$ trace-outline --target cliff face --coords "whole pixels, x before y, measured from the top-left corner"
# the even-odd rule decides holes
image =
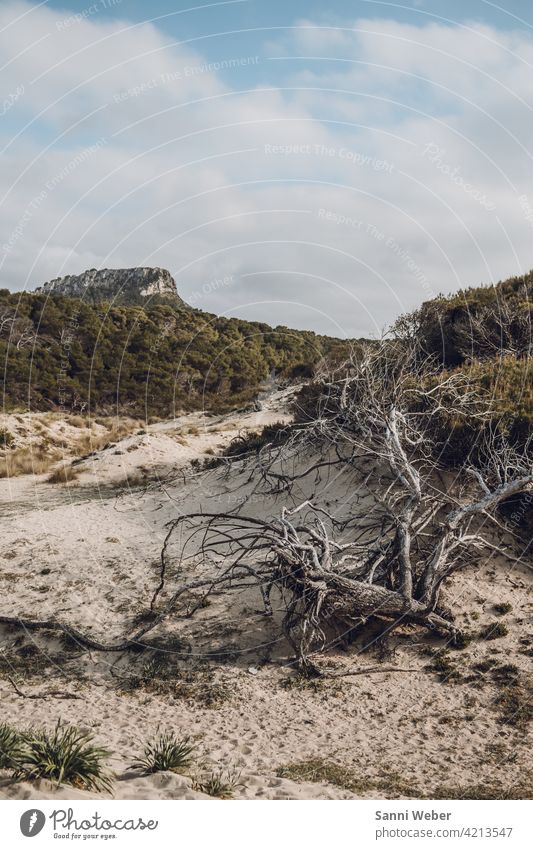
[[[90,269],[77,276],[71,275],[54,279],[37,288],[36,292],[53,293],[85,300],[90,303],[108,301],[114,304],[139,305],[161,303],[168,303],[177,306],[186,306],[184,302],[178,295],[174,279],[167,270],[155,267],[139,267],[128,269]]]

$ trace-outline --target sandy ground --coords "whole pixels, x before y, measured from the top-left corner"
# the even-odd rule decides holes
[[[278,619],[265,620],[258,597],[236,593],[231,600],[216,598],[197,618],[166,622],[152,635],[175,647],[163,656],[148,651],[118,655],[79,651],[58,641],[3,629],[0,633],[0,694],[3,720],[21,728],[37,724],[50,728],[59,720],[93,731],[97,741],[112,750],[116,798],[204,798],[194,787],[195,770],[188,777],[167,773],[144,777],[130,769],[131,759],[151,736],[164,729],[195,738],[202,772],[221,769],[239,777],[234,798],[313,799],[430,796],[481,785],[510,792],[530,774],[529,742],[521,724],[503,721],[496,699],[506,689],[505,674],[494,672],[511,664],[525,677],[530,663],[530,571],[504,558],[491,558],[454,577],[447,590],[447,602],[459,611],[458,624],[475,629],[495,620],[505,624],[509,634],[496,640],[471,642],[465,650],[450,653],[453,675],[432,671],[430,651],[443,643],[410,626],[396,632],[385,648],[362,651],[360,646],[330,652],[322,662],[337,673],[382,664],[403,670],[340,678],[303,685],[294,674],[287,645],[279,638]],[[277,515],[283,500],[260,492],[246,474],[227,480],[220,470],[201,472],[190,464],[219,452],[239,433],[288,419],[288,391],[264,400],[261,410],[216,417],[195,414],[139,428],[75,465],[79,475],[70,485],[46,483],[46,475],[0,479],[0,501],[5,518],[0,547],[0,615],[45,619],[55,617],[107,643],[133,632],[136,618],[146,610],[159,578],[159,554],[169,520],[192,510],[216,511],[234,508],[245,499],[247,515]],[[92,794],[42,783],[11,783],[6,774],[0,781],[0,798],[90,798]],[[336,477],[320,483],[320,498],[340,512],[348,502],[353,480]],[[316,480],[306,479],[293,500],[316,496]],[[54,688],[79,697],[67,700],[45,694]],[[317,768],[314,773],[293,767],[312,759]],[[498,616],[493,606],[506,601],[512,608]],[[475,665],[489,661],[490,669],[479,670]],[[340,779],[332,767],[341,766],[344,778]],[[179,555],[179,539],[169,557]],[[24,695],[15,693],[9,674]],[[176,576],[169,574],[169,593]]]

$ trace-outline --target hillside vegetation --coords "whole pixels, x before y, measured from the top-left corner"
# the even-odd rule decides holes
[[[416,348],[417,354],[411,365],[414,384],[421,386],[428,392],[448,375],[451,379],[463,378],[466,387],[491,407],[491,418],[482,420],[473,414],[453,414],[444,407],[432,417],[431,431],[440,447],[441,458],[454,465],[462,462],[475,451],[482,431],[499,432],[509,437],[512,443],[524,445],[533,433],[533,365],[531,355],[533,347],[533,271],[524,276],[507,280],[491,286],[471,288],[446,297],[440,296],[424,304],[417,310],[398,319],[393,328],[390,341],[383,346],[383,372],[390,371],[402,348]],[[296,411],[297,422],[310,421],[321,415],[336,415],[336,398],[324,390],[324,383],[309,383],[300,394]]]
[[[0,364],[3,374],[4,409],[22,408],[35,410],[62,409],[69,412],[86,410],[127,414],[170,416],[177,410],[208,409],[222,411],[245,404],[256,396],[262,384],[274,370],[280,377],[291,379],[312,376],[315,366],[326,356],[341,357],[347,348],[346,343],[312,333],[231,318],[222,318],[189,308],[176,308],[162,304],[148,307],[110,306],[106,303],[90,304],[78,299],[34,293],[11,294],[6,290],[0,290]]]

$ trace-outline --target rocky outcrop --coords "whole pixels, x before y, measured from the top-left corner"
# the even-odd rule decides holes
[[[83,299],[91,303],[106,301],[121,305],[167,303],[178,306],[185,306],[184,302],[178,295],[175,282],[169,271],[156,267],[137,267],[129,269],[90,269],[77,276],[71,275],[54,279],[37,288],[36,292],[59,294],[70,297]]]

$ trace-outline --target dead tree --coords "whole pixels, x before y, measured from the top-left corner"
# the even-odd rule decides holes
[[[370,620],[383,620],[389,630],[409,621],[457,640],[459,634],[451,614],[438,605],[442,586],[448,577],[485,552],[499,550],[488,531],[492,522],[498,527],[497,507],[508,498],[533,491],[533,460],[530,441],[520,447],[514,446],[496,425],[490,407],[461,372],[451,374],[421,363],[420,351],[403,339],[361,346],[342,374],[320,383],[305,422],[293,426],[277,444],[267,444],[250,458],[245,455],[229,459],[218,471],[229,483],[243,474],[253,489],[283,497],[285,504],[274,518],[244,515],[238,505],[233,511],[189,514],[171,521],[161,555],[161,575],[151,602],[151,620],[130,637],[114,644],[101,643],[62,623],[0,617],[5,622],[36,630],[60,630],[83,646],[104,651],[122,651],[144,642],[146,635],[169,616],[191,618],[209,595],[255,588],[262,598],[265,616],[273,616],[273,596],[283,612],[282,628],[302,670],[313,669],[312,655],[347,635],[365,628]],[[442,460],[442,431],[460,419],[468,419],[477,433],[465,460],[456,468],[445,468]],[[329,506],[319,483],[323,474],[347,474],[354,492],[342,514]],[[313,476],[314,497],[293,503],[297,486]],[[179,565],[169,570],[169,549],[179,535]],[[291,461],[296,455],[301,460],[298,468]]]
[[[347,367],[345,378],[321,384],[314,417],[274,452],[268,445],[253,462],[251,474],[263,484],[289,492],[296,479],[324,467],[351,468],[357,483],[349,519],[336,517],[320,503],[320,495],[270,520],[241,515],[238,511],[182,516],[171,525],[168,536],[185,529],[182,563],[197,562],[214,577],[195,582],[195,589],[209,592],[256,584],[262,593],[267,615],[271,612],[270,594],[275,587],[283,600],[283,629],[302,667],[309,667],[311,654],[330,644],[335,635],[363,627],[372,617],[386,620],[390,628],[410,621],[457,639],[453,616],[438,609],[442,582],[477,555],[497,548],[487,528],[502,501],[533,489],[533,462],[529,444],[516,449],[494,425],[490,408],[461,373],[449,374],[420,364],[419,351],[404,342],[385,342],[365,347]],[[479,433],[465,463],[454,469],[443,469],[437,424],[467,417]],[[292,475],[283,468],[282,458],[293,450],[310,456],[309,469]],[[174,605],[188,588],[185,582],[171,601]],[[164,553],[161,587],[164,582]]]

